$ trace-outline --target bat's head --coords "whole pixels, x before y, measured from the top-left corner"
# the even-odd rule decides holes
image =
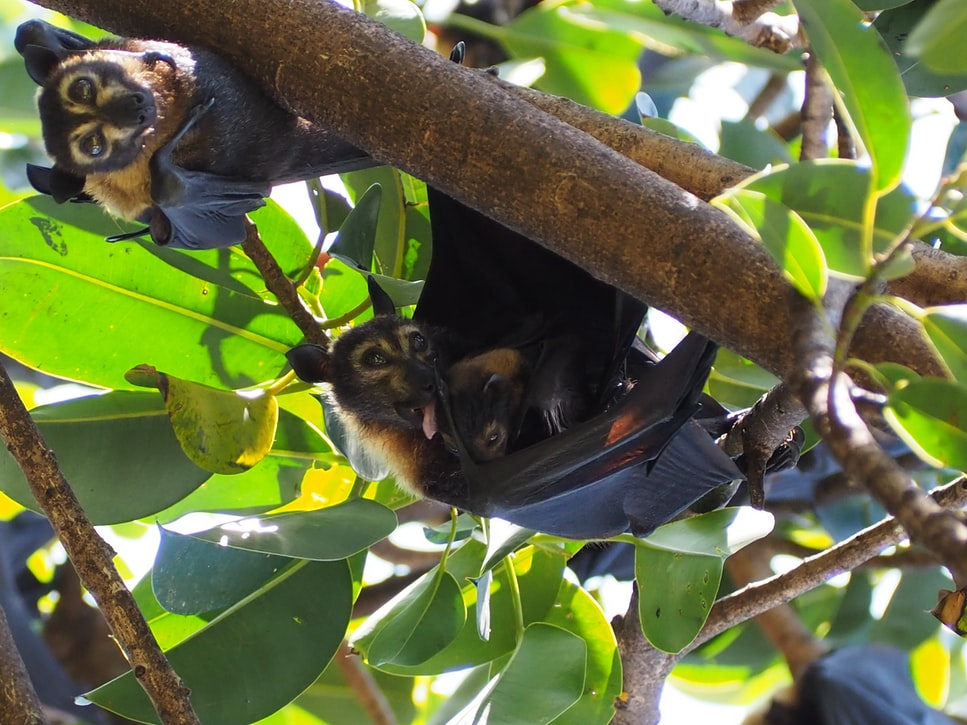
[[[79,176],[116,171],[128,166],[144,153],[147,140],[158,122],[158,108],[152,87],[143,76],[145,67],[168,62],[163,54],[94,49],[83,53],[72,54],[51,68],[43,85],[38,101],[45,145],[56,166]]]
[[[434,366],[438,353],[431,334],[420,324],[391,315],[378,315],[373,319],[357,326],[338,337],[328,353],[312,346],[300,346],[289,352],[289,359],[298,375],[309,382],[328,382],[341,415],[350,416],[364,426],[404,427],[423,432],[428,439],[437,433],[436,414],[436,387]]]
[[[505,455],[519,426],[527,383],[528,367],[521,353],[511,348],[499,348],[456,362],[446,372],[447,394],[452,425],[441,426],[444,439],[450,451],[457,451],[456,435],[472,459],[477,462],[486,462]]]

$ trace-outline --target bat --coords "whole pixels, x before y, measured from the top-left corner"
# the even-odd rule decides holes
[[[96,42],[36,19],[18,27],[15,43],[31,78],[41,87],[38,103],[45,146],[54,166],[48,168],[28,164],[28,179],[39,192],[51,194],[56,201],[96,201],[115,216],[148,224],[146,231],[115,237],[112,241],[148,233],[156,243],[175,248],[198,249],[229,246],[245,240],[244,215],[262,206],[273,185],[366,167],[376,164],[367,154],[329,131],[283,109],[260,90],[254,82],[221,57],[201,47],[129,38]]]
[[[909,654],[899,649],[878,644],[864,644],[846,647],[834,651],[810,664],[800,680],[790,702],[774,701],[768,711],[757,720],[749,719],[747,723],[761,722],[770,725],[926,725],[953,725],[956,721],[926,704],[918,693],[910,673]]]
[[[710,490],[743,474],[696,420],[704,404],[701,391],[716,350],[715,344],[693,333],[658,362],[636,336],[647,307],[517,233],[432,188],[428,190],[434,251],[426,283],[412,320],[401,318],[373,285],[375,318],[337,337],[330,349],[300,344],[287,355],[300,379],[328,383],[328,406],[352,437],[355,454],[377,459],[376,468],[393,473],[400,484],[420,494],[484,517],[499,517],[528,528],[569,538],[605,538],[628,530],[642,536],[674,517]],[[524,387],[524,392],[494,395],[503,407],[477,399],[484,413],[475,417],[466,413],[459,396],[478,387],[481,394],[496,373]],[[478,444],[491,420],[510,433],[492,451]],[[514,431],[523,410],[540,423]],[[372,369],[377,366],[380,383],[371,385]],[[511,375],[505,362],[517,356]],[[579,369],[582,384],[573,383]],[[458,396],[448,385],[456,381]]]

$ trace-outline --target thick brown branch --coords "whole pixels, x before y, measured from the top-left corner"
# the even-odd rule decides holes
[[[611,624],[615,632],[625,677],[623,696],[615,703],[616,711],[612,725],[651,725],[660,721],[659,703],[664,684],[678,658],[655,648],[643,637],[638,611],[637,585],[633,592],[627,613],[614,619]]]
[[[188,697],[189,691],[171,668],[129,591],[112,563],[114,551],[96,532],[59,469],[53,452],[46,446],[4,368],[0,364],[0,436],[23,471],[34,497],[50,521],[85,587],[96,600],[115,636],[125,652],[136,677],[148,695],[164,723],[192,725],[199,723]]]
[[[120,33],[160,37],[213,46],[261,82],[271,94],[310,119],[332,127],[379,158],[408,171],[586,267],[598,277],[674,315],[693,328],[783,376],[793,368],[791,311],[797,297],[763,249],[716,210],[572,127],[526,103],[480,74],[445,60],[365,18],[326,1],[292,0],[281,13],[277,3],[243,0],[226,5],[218,0],[171,0],[162,6],[147,0],[44,0],[43,4]],[[856,339],[873,351],[870,360],[892,359],[926,373],[938,369],[928,351],[890,338],[887,325],[865,326]]]
[[[4,610],[0,606],[0,721],[20,725],[42,725],[46,720],[41,705],[12,635]]]

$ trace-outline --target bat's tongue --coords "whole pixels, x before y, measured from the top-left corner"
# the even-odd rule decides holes
[[[422,409],[423,414],[422,423],[422,429],[427,439],[431,440],[438,431],[435,410],[435,404],[432,402]]]

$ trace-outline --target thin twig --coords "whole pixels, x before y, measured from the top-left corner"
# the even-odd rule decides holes
[[[246,219],[247,236],[241,247],[258,269],[265,282],[267,289],[275,295],[279,302],[302,332],[306,341],[328,348],[329,342],[328,338],[322,330],[319,323],[312,315],[301,301],[295,287],[285,274],[260,237],[256,224]]]
[[[833,115],[833,95],[824,70],[816,58],[815,54],[810,53],[806,68],[806,85],[804,102],[801,110],[802,122],[802,140],[800,156],[801,161],[826,158],[828,154],[827,130]]]
[[[895,517],[890,517],[861,531],[840,543],[820,553],[805,559],[793,569],[747,586],[717,601],[713,607],[704,629],[682,654],[694,649],[720,633],[769,609],[787,602],[821,585],[833,577],[853,570],[878,556],[883,549],[896,544],[906,538],[906,533]],[[962,508],[967,502],[967,481],[961,478],[954,482],[936,489],[929,496],[936,505],[948,509]]]
[[[367,713],[373,725],[396,725],[396,719],[387,699],[370,673],[363,665],[358,655],[353,652],[344,640],[335,656],[335,660],[352,691]]]
[[[4,367],[0,363],[0,435],[23,472],[35,498],[50,521],[85,587],[97,602],[114,635],[124,650],[136,679],[143,687],[165,725],[197,725],[199,721],[189,700],[189,690],[170,666],[143,616],[112,562],[114,551],[98,535],[57,465],[55,455],[46,445],[29,415]]]

